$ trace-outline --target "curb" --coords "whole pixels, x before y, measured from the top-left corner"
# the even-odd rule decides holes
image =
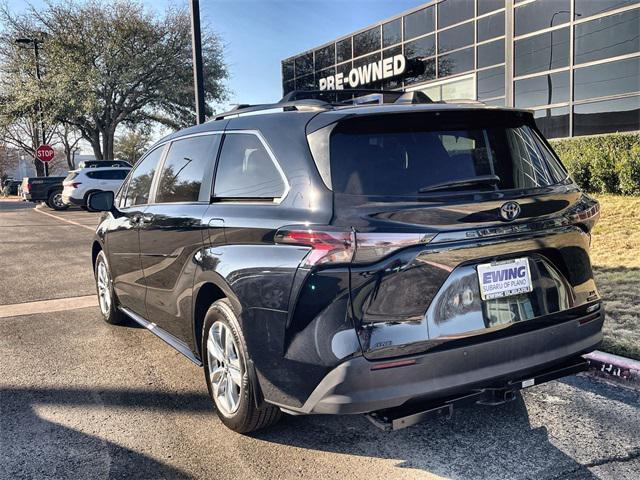
[[[635,388],[640,388],[640,361],[638,361],[620,356],[596,350],[583,356],[589,363],[589,374],[600,377],[612,379],[619,383],[623,383]]]

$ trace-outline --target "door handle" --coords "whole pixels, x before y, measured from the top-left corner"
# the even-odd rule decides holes
[[[147,224],[151,223],[153,221],[154,217],[154,216],[149,214],[147,215],[141,215],[139,222],[141,226]]]

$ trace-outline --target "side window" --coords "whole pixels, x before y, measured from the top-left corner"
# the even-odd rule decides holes
[[[284,194],[286,185],[275,164],[262,142],[255,134],[239,133],[225,135],[217,168],[214,189],[214,196],[218,198],[275,199],[280,197]]]
[[[189,202],[198,201],[204,175],[208,168],[215,160],[217,143],[215,135],[205,135],[174,141],[171,145],[160,176],[156,197],[156,202]]]
[[[129,181],[124,201],[124,208],[136,205],[140,205],[148,203],[152,183],[155,172],[163,151],[163,147],[158,147],[146,156],[135,166]]]
[[[128,174],[129,170],[125,169],[121,170],[113,170],[111,179],[116,180],[124,180]]]

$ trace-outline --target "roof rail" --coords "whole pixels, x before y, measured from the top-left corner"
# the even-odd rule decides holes
[[[411,92],[368,89],[344,89],[342,90],[296,90],[288,93],[278,103],[252,105],[244,104],[238,105],[226,112],[216,115],[213,119],[218,120],[234,116],[258,113],[266,113],[270,110],[297,111],[322,111],[351,105],[386,104],[417,104],[434,103],[427,95],[419,91]]]
[[[219,120],[228,117],[260,112],[265,113],[269,110],[276,110],[290,111],[294,110],[301,111],[319,111],[331,109],[333,107],[330,103],[319,100],[311,99],[303,99],[301,100],[280,102],[271,104],[259,104],[255,105],[241,104],[226,112],[218,114],[214,117],[214,120]]]

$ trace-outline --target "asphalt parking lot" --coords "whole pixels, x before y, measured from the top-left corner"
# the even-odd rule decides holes
[[[132,324],[116,328],[102,322],[96,306],[0,317],[0,479],[31,478],[106,478],[325,479],[456,478],[537,479],[640,479],[640,393],[579,375],[526,390],[513,402],[497,407],[479,406],[458,410],[450,421],[432,421],[393,433],[381,433],[362,416],[324,417],[287,417],[273,429],[246,437],[225,429],[211,409],[201,371],[146,331]],[[35,301],[93,295],[94,291],[90,260],[90,243],[98,217],[78,210],[59,212],[33,210],[33,204],[0,200],[0,308],[17,304],[18,311],[28,312]]]

